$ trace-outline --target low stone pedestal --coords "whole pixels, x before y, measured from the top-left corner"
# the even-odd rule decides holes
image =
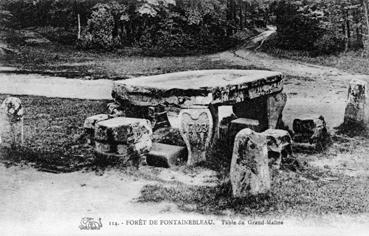
[[[147,154],[146,160],[148,165],[152,166],[159,167],[169,168],[179,164],[182,161],[186,158],[186,153],[187,155],[186,148],[184,147],[178,146],[159,143],[153,143],[151,151]]]
[[[267,138],[268,154],[269,163],[269,167],[276,170],[280,169],[282,161],[287,159],[287,158],[292,156],[292,139],[288,131],[276,129],[269,129],[261,133]]]
[[[230,173],[230,178],[231,180],[233,197],[239,198],[254,195],[265,194],[269,192],[271,187],[271,179],[268,164],[268,153],[267,140],[266,136],[247,128],[240,131],[236,136],[233,151]]]

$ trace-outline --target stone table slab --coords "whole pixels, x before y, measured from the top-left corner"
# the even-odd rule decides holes
[[[197,71],[190,71],[164,74],[162,75],[139,77],[115,82],[113,88],[113,97],[117,100],[125,100],[139,106],[153,106],[161,104],[170,104],[185,107],[196,105],[223,104],[232,104],[262,96],[282,91],[283,87],[283,77],[281,73],[272,71],[256,70],[199,70]]]

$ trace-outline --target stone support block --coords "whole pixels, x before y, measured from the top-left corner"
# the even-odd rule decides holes
[[[206,160],[206,154],[211,145],[213,134],[213,126],[214,124],[212,115],[209,109],[205,107],[196,107],[198,108],[185,109],[181,110],[179,115],[180,123],[180,133],[182,137],[186,144],[188,151],[188,156],[187,165],[194,165],[198,163]]]

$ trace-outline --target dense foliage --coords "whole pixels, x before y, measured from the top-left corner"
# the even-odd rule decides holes
[[[363,47],[365,36],[367,32],[367,26],[364,21],[365,16],[364,11],[364,1],[360,0],[308,0],[298,1],[300,0],[290,1],[283,0],[274,2],[271,6],[272,12],[276,15],[276,19],[275,23],[278,30],[278,39],[276,41],[277,46],[284,49],[301,50],[316,52],[323,54],[333,53],[353,48]]]
[[[201,51],[218,50],[234,45],[236,41],[234,36],[241,31],[247,31],[264,28],[269,24],[277,25],[278,36],[274,46],[285,49],[312,51],[323,53],[332,53],[353,47],[364,47],[367,31],[364,18],[364,12],[365,0],[254,0],[117,0],[113,1],[105,0],[1,0],[0,5],[0,24],[10,26],[15,28],[42,27],[49,38],[56,39],[65,43],[76,43],[79,47],[88,49],[93,48],[111,49],[119,47],[133,46],[145,49],[173,52],[179,52],[189,50]],[[82,30],[81,38],[77,42],[78,17]]]

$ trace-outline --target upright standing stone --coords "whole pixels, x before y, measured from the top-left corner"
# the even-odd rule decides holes
[[[212,139],[213,131],[213,120],[212,115],[209,109],[201,107],[197,108],[187,109],[181,110],[179,115],[180,121],[180,131],[181,135],[185,142],[188,150],[188,156],[187,165],[193,165],[206,160],[206,152],[210,145]]]
[[[4,141],[9,144],[14,148],[18,142],[23,145],[24,139],[24,126],[23,122],[24,110],[20,99],[15,97],[9,97],[5,99],[1,105],[0,118],[0,143]]]
[[[268,124],[268,128],[274,129],[278,128],[278,122],[282,117],[282,113],[285,106],[287,102],[287,96],[285,93],[281,92],[270,96],[267,99],[267,110]]]
[[[345,110],[344,123],[348,124],[349,123],[356,123],[364,125],[369,125],[369,101],[367,101],[368,97],[368,87],[367,82],[358,79],[354,79],[350,81],[348,92],[348,98],[347,105]]]
[[[233,196],[238,198],[253,195],[264,194],[269,192],[271,187],[271,182],[268,164],[268,155],[267,140],[265,135],[255,132],[247,128],[242,130],[236,135],[233,152],[231,164],[230,176],[232,187]]]
[[[267,139],[268,153],[269,163],[269,167],[273,169],[280,169],[281,164],[283,160],[291,156],[292,156],[292,140],[290,135],[288,131],[277,129],[269,129],[265,131],[261,134],[264,134]]]

